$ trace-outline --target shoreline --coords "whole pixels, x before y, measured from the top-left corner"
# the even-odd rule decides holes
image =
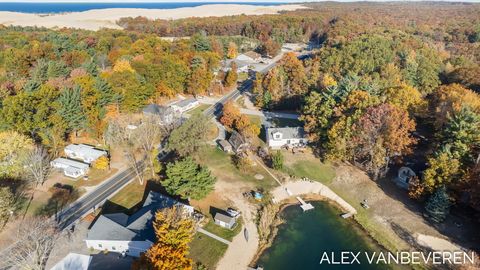
[[[134,18],[139,16],[154,20],[158,19],[165,20],[172,20],[190,18],[218,17],[244,15],[255,15],[278,14],[283,11],[291,11],[301,9],[307,9],[308,7],[298,4],[262,5],[234,4],[217,4],[214,3],[191,7],[184,7],[169,9],[126,8],[116,8],[94,9],[78,12],[69,12],[42,14],[16,12],[4,11],[0,11],[0,25],[13,26],[31,26],[51,28],[71,28],[98,31],[103,28],[118,29],[124,29],[116,22],[122,18],[130,17]]]
[[[276,214],[275,215],[275,220],[272,225],[272,233],[269,237],[266,244],[259,246],[255,255],[249,266],[256,266],[262,254],[270,247],[277,236],[279,227],[285,222],[280,216],[283,211],[288,207],[293,206],[299,206],[298,201],[293,197],[291,197],[279,202],[280,205]],[[305,202],[319,202],[326,203],[338,210],[342,211],[347,210],[339,204],[337,202],[326,197],[318,194],[305,194],[304,197]],[[355,215],[351,218],[346,218],[346,223],[350,219],[352,224],[351,225],[362,232],[373,244],[386,251],[391,251],[388,249],[372,236],[370,232],[359,223],[355,218]],[[368,243],[369,245],[372,243]]]

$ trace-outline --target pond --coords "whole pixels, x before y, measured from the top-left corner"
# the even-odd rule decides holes
[[[339,210],[326,202],[311,202],[315,209],[305,212],[304,213],[298,205],[287,206],[281,213],[285,223],[279,226],[278,233],[271,247],[262,254],[257,264],[267,270],[300,269],[304,270],[323,269],[362,269],[366,270],[381,269],[388,269],[391,267],[384,265],[368,264],[364,252],[371,254],[376,251],[377,253],[385,250],[375,244],[373,240],[363,231],[359,227],[353,220],[346,220],[341,218]],[[361,252],[360,256],[358,257],[361,264],[352,264],[348,265],[328,264],[326,259],[320,264],[324,252],[328,252],[330,262],[333,262],[331,251],[336,256],[334,260],[338,261],[342,251]]]

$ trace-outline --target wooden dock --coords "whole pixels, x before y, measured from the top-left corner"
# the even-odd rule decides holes
[[[301,203],[301,207],[303,211],[307,211],[313,209],[314,209],[313,205],[309,203],[306,203],[304,200],[297,196],[296,199]]]

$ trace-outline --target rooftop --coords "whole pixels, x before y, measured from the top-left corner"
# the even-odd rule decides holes
[[[149,104],[143,108],[143,113],[154,114],[160,115],[171,112],[172,111],[170,107],[162,106],[161,106],[157,104]]]
[[[97,149],[94,147],[89,145],[83,144],[71,144],[67,146],[66,145],[65,150],[68,151],[73,152],[78,156],[91,158],[93,160],[98,158],[101,156],[106,154],[106,151]]]
[[[230,216],[225,215],[221,213],[216,213],[214,219],[217,220],[224,222],[229,224],[230,223],[233,221],[235,221],[235,218]]]
[[[303,127],[291,127],[277,128],[273,128],[269,127],[271,128],[266,128],[266,131],[268,136],[270,140],[273,140],[273,134],[278,132],[282,134],[282,139],[297,139],[306,138],[306,135]]]
[[[182,100],[181,100],[172,104],[173,106],[184,107],[185,107],[197,101],[195,98],[190,98]]]
[[[78,161],[65,158],[57,158],[51,162],[59,163],[67,165],[71,167],[82,169],[90,168],[89,167],[89,165],[85,163]]]
[[[130,216],[122,213],[106,214],[100,216],[88,232],[87,236],[87,240],[102,240],[125,241],[141,241],[148,240],[154,243],[155,239],[155,233],[152,225],[154,217],[156,211],[166,208],[172,207],[176,205],[180,205],[186,207],[189,212],[193,212],[193,207],[181,203],[170,197],[154,192],[150,191],[144,203],[142,208]]]

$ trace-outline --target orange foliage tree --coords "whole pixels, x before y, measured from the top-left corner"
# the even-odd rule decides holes
[[[194,223],[192,219],[185,217],[181,207],[173,207],[162,211],[158,211],[155,216],[155,221],[153,225],[155,232],[157,242],[151,246],[141,258],[131,267],[135,269],[178,270],[189,270],[193,269],[193,260],[187,257],[189,253],[189,244],[192,240],[194,232]]]

